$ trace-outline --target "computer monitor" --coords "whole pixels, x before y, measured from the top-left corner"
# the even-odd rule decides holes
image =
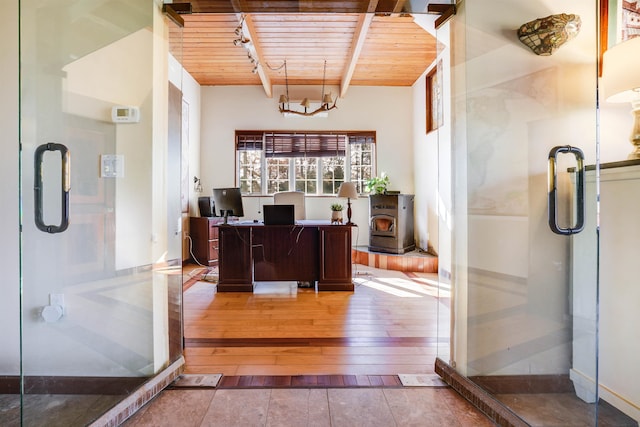
[[[215,206],[219,213],[219,216],[224,216],[224,223],[227,224],[229,216],[241,217],[244,216],[242,199],[241,195],[240,188],[213,188],[213,198]]]
[[[198,198],[198,205],[201,218],[202,217],[215,217],[215,205],[213,199],[210,197],[203,196]]]

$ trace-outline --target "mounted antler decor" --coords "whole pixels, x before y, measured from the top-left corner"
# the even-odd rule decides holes
[[[284,62],[286,93],[279,96],[279,111],[284,114],[294,114],[304,116],[313,116],[319,113],[327,112],[338,107],[336,106],[337,98],[333,101],[330,93],[325,93],[326,67],[327,60],[324,61],[323,80],[321,96],[322,101],[320,107],[312,111],[308,111],[311,104],[308,98],[304,98],[300,104],[304,109],[304,111],[292,110],[289,104],[289,93],[286,60]]]

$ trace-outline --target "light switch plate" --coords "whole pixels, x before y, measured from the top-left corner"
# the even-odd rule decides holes
[[[102,154],[100,162],[101,178],[124,178],[124,155],[106,154]]]

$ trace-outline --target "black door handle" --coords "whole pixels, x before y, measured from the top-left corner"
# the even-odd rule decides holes
[[[562,235],[570,235],[578,233],[582,231],[584,227],[585,208],[584,203],[585,192],[584,181],[584,154],[580,148],[569,146],[556,146],[550,150],[548,160],[548,183],[549,187],[548,200],[548,219],[550,228],[554,233]],[[564,228],[559,226],[557,220],[557,156],[561,153],[572,153],[576,158],[577,163],[576,172],[577,176],[575,188],[576,194],[576,222],[572,227]]]
[[[65,231],[69,224],[69,201],[70,179],[70,153],[65,145],[54,143],[46,143],[36,148],[34,159],[34,193],[35,201],[34,205],[35,215],[35,222],[38,229],[48,233],[59,233]],[[42,168],[44,153],[48,151],[59,151],[61,156],[61,179],[62,183],[61,194],[61,220],[59,225],[48,225],[44,223],[43,216],[43,185]]]

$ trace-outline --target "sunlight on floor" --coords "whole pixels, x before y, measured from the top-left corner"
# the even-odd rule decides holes
[[[449,297],[451,293],[447,290],[445,291],[439,288],[439,283],[435,280],[423,278],[416,278],[408,279],[396,277],[378,277],[374,279],[358,277],[354,279],[354,283],[391,294],[395,296],[407,298],[420,298],[424,296],[443,297]]]
[[[359,285],[365,286],[367,287],[385,292],[395,296],[407,298],[420,298],[423,296],[418,294],[408,291],[410,290],[398,289],[405,287],[402,283],[398,284],[397,281],[387,279],[388,284],[382,283],[382,279],[379,281],[367,280],[359,279],[355,279],[354,282]],[[415,291],[414,289],[410,289],[411,291]],[[402,281],[402,278],[397,280]]]

